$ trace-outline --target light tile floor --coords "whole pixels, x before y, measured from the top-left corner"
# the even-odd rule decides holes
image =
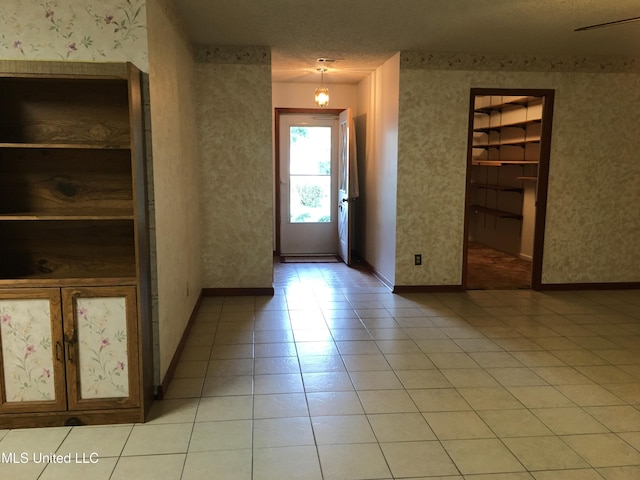
[[[155,403],[147,424],[0,431],[0,479],[129,479],[192,480],[385,479],[399,478],[456,480],[636,480],[640,478],[640,291],[615,291],[543,293],[528,291],[472,291],[461,293],[394,295],[369,274],[338,264],[276,264],[274,297],[204,298],[166,399]],[[99,453],[95,464],[13,464],[6,462],[9,452]]]

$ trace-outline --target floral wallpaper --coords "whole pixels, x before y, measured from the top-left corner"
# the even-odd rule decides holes
[[[2,342],[3,368],[5,383],[6,402],[37,401],[55,400],[53,360],[50,315],[50,305],[48,299],[29,299],[27,300],[7,300],[0,301],[0,335]]]
[[[72,2],[51,0],[4,0],[0,14],[0,58],[7,59],[85,61],[131,61],[144,71],[148,71],[146,6],[144,0],[113,0]]]
[[[80,380],[80,395],[82,399],[124,397],[128,396],[128,370],[126,321],[126,300],[123,296],[112,298],[76,298],[77,329],[79,348]]]

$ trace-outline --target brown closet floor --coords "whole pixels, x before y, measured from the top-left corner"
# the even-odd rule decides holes
[[[469,242],[467,264],[467,289],[490,289],[494,290],[515,289],[527,289],[531,287],[531,262],[493,249],[478,243]]]

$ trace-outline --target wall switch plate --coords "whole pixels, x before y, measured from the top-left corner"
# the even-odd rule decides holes
[[[422,255],[420,254],[415,254],[414,257],[414,264],[417,266],[422,265]]]

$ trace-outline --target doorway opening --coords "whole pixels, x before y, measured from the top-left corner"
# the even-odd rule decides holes
[[[554,91],[535,89],[471,89],[468,142],[467,183],[462,286],[467,289],[541,289],[542,265]]]
[[[335,256],[338,252],[338,206],[336,201],[338,184],[338,116],[342,110],[328,109],[287,109],[276,109],[275,128],[275,194],[276,200],[275,253],[284,258],[310,259]]]

